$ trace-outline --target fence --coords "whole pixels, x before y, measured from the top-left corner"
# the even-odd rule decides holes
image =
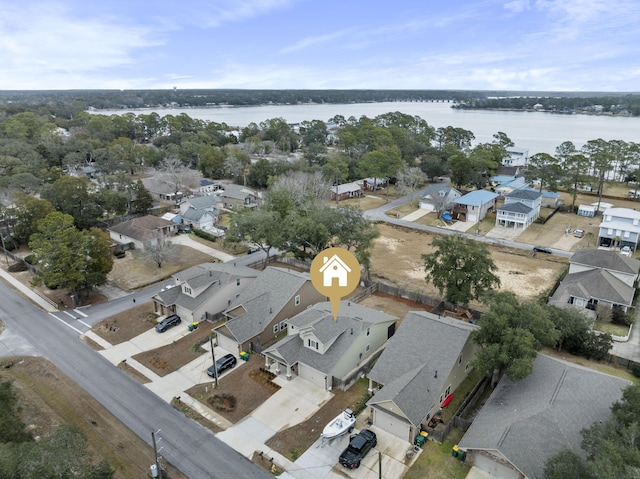
[[[10,257],[14,262],[23,262],[26,266],[27,269],[33,273],[36,273],[36,268],[32,265],[27,263],[20,257],[1,247],[0,245],[0,250],[5,255],[5,259],[6,257]]]

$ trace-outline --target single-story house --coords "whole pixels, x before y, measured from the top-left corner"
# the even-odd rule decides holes
[[[177,230],[177,225],[172,221],[151,215],[148,215],[115,224],[108,228],[111,239],[116,242],[122,244],[133,243],[136,249],[144,250],[146,246],[157,244],[160,239],[173,236]]]
[[[317,303],[287,320],[287,336],[272,346],[262,351],[266,362],[264,366],[279,374],[284,372],[289,379],[294,374],[320,387],[330,390],[336,387],[345,390],[359,378],[363,368],[379,354],[387,340],[394,334],[397,318],[386,313],[368,308],[349,301],[341,301],[337,318],[334,320],[330,302]]]
[[[252,283],[259,274],[257,270],[244,266],[237,266],[233,263],[205,263],[187,269],[173,275],[174,284],[164,288],[152,297],[155,315],[163,316],[177,313],[185,322],[197,322],[214,317],[228,307],[229,302],[233,300]]]
[[[209,193],[214,192],[220,189],[220,184],[216,182],[212,181],[208,179],[201,179],[200,181],[199,192],[202,193]]]
[[[587,205],[579,205],[577,213],[578,216],[591,217],[595,217],[597,208],[597,206]]]
[[[517,383],[503,377],[457,446],[466,453],[465,463],[479,469],[491,477],[502,479],[543,479],[545,463],[565,447],[586,460],[586,453],[581,447],[582,439],[581,430],[610,417],[612,404],[621,400],[623,390],[632,383],[627,381],[557,359],[539,354],[534,361],[532,373]]]
[[[419,208],[431,211],[441,212],[451,208],[452,206],[462,195],[458,190],[447,185],[443,184],[434,184],[427,187],[423,192],[419,204]]]
[[[360,185],[363,190],[368,190],[372,191],[384,188],[388,182],[388,178],[376,178],[370,177],[372,178],[365,178],[361,180],[355,182]]]
[[[343,200],[351,198],[355,198],[359,197],[363,195],[362,187],[358,183],[352,182],[351,183],[347,183],[336,185],[330,187],[331,196],[331,200],[335,201],[338,200]]]
[[[497,194],[493,192],[485,190],[475,190],[462,196],[456,200],[453,210],[453,217],[461,221],[478,222],[483,220],[487,213],[495,209]]]
[[[226,183],[219,185],[222,187],[213,193],[218,198],[217,207],[226,209],[251,208],[259,206],[262,201],[262,195],[254,190],[243,186],[230,183]]]
[[[243,351],[251,351],[260,352],[280,335],[286,332],[288,320],[311,305],[328,299],[315,289],[311,282],[309,274],[286,269],[269,266],[262,271],[251,285],[230,303],[224,312],[227,321],[215,329],[220,346],[236,355]]]
[[[427,426],[430,418],[441,409],[443,403],[456,389],[469,374],[477,346],[471,340],[471,333],[479,326],[449,317],[440,317],[424,311],[412,311],[407,314],[368,375],[370,388],[375,394],[366,404],[372,408],[374,425],[412,444],[416,435]]]
[[[146,189],[151,193],[152,197],[163,201],[176,202],[180,200],[186,193],[182,190],[175,192],[174,187],[166,182],[153,177],[148,177],[146,178],[142,178],[141,180]]]

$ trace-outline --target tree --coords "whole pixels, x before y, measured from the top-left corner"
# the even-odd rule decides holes
[[[102,210],[98,204],[97,196],[92,190],[93,186],[88,178],[84,177],[79,177],[63,176],[50,185],[44,187],[41,195],[42,199],[48,200],[58,212],[73,216],[76,227],[84,229],[94,226],[99,218],[102,216]]]
[[[594,140],[589,140],[581,149],[590,162],[590,165],[596,174],[598,179],[598,202],[597,211],[599,211],[604,188],[604,182],[608,173],[613,169],[615,157],[612,150],[611,144],[601,139]]]
[[[431,281],[439,290],[442,295],[444,290],[446,301],[455,304],[467,305],[472,300],[479,298],[488,291],[500,286],[500,280],[494,273],[497,269],[486,246],[458,234],[459,235],[443,236],[432,240],[432,246],[436,248],[434,252],[422,255],[427,282]]]
[[[137,180],[131,187],[130,210],[134,213],[140,213],[144,215],[153,207],[153,198],[150,192],[144,185],[141,180]]]
[[[560,167],[564,173],[560,183],[572,194],[572,207],[571,211],[575,213],[575,204],[579,188],[585,181],[588,178],[587,174],[589,167],[589,160],[583,155],[578,153],[573,143],[568,141],[556,147],[556,156],[559,161]]]
[[[536,303],[520,303],[514,294],[510,292],[495,292],[485,297],[490,307],[489,311],[483,315],[480,325],[480,329],[472,332],[472,340],[481,347],[474,361],[474,366],[483,375],[493,375],[493,384],[496,384],[503,371],[512,381],[519,381],[531,373],[533,366],[533,361],[537,355],[537,351],[544,346],[553,346],[557,343],[558,334],[553,325],[544,306]]]
[[[542,191],[543,187],[546,186],[552,191],[556,191],[562,172],[558,160],[554,157],[546,153],[536,153],[530,157],[528,166],[527,167],[527,175],[532,179],[536,178],[540,180],[540,184],[539,191]]]
[[[349,178],[349,165],[342,156],[338,155],[330,156],[322,167],[322,170],[328,183],[335,185],[344,183]]]
[[[27,244],[31,235],[37,230],[37,222],[56,210],[48,200],[41,199],[22,193],[17,193],[14,202],[14,206],[11,210],[11,215],[15,221],[13,231],[15,238],[22,244]]]
[[[564,449],[547,461],[544,470],[544,479],[590,479],[586,465],[580,456],[568,449]]]
[[[396,147],[391,148],[386,148],[381,150],[377,150],[364,154],[358,165],[360,174],[364,177],[372,177],[376,179],[381,178],[389,178],[396,175],[401,165],[401,157],[397,149]],[[376,187],[374,179],[374,188]]]
[[[244,210],[237,213],[233,214],[230,226],[226,236],[227,241],[245,241],[265,252],[266,256],[263,265],[264,269],[269,261],[269,255],[272,248],[282,245],[284,230],[281,217],[275,212],[262,208],[252,210]]]
[[[111,242],[107,234],[96,228],[88,230],[79,230],[73,224],[73,217],[54,211],[38,222],[36,232],[31,237],[29,244],[38,265],[38,271],[33,281],[35,285],[43,283],[51,288],[63,288],[67,289],[74,302],[80,293],[87,292],[92,288],[106,283],[108,272],[112,270],[113,258],[110,252]]]
[[[404,162],[401,170],[398,174],[396,180],[396,191],[402,195],[410,194],[410,202],[413,202],[413,193],[426,182],[426,175],[418,166],[410,166]]]
[[[163,263],[167,260],[174,254],[175,246],[170,240],[163,235],[160,235],[156,240],[145,246],[145,255],[157,264],[158,268],[162,268]]]

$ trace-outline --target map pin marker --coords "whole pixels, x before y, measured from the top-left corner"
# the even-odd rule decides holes
[[[360,265],[354,254],[343,248],[336,247],[323,250],[315,257],[311,264],[310,271],[311,281],[316,290],[329,298],[333,315],[335,321],[337,318],[341,299],[353,292],[357,287],[360,281]]]

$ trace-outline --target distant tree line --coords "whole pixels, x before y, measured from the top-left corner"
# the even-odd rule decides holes
[[[466,99],[455,104],[454,108],[467,109],[497,109],[520,110],[532,110],[536,104],[540,109],[551,112],[562,113],[586,113],[627,114],[634,116],[640,115],[640,94],[612,94],[608,95],[576,97],[564,96],[533,96],[528,94],[522,96],[490,97],[478,97]]]

